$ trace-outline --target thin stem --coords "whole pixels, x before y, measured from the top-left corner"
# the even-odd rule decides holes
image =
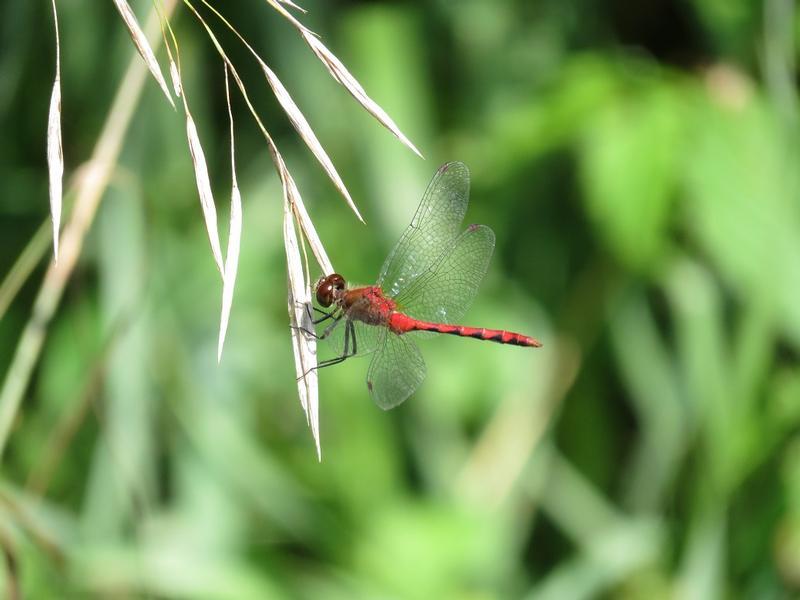
[[[52,227],[49,218],[42,223],[28,242],[23,251],[18,257],[0,285],[0,319],[2,319],[16,295],[49,249],[52,237]]]
[[[41,351],[49,323],[57,307],[80,254],[85,236],[91,225],[118,158],[121,148],[148,74],[146,65],[135,52],[114,101],[83,178],[77,185],[75,204],[70,220],[64,229],[58,264],[51,262],[34,303],[32,314],[21,336],[0,393],[0,458],[3,452],[33,370]],[[158,11],[152,9],[146,29],[150,39],[156,39],[159,28]],[[177,0],[165,0],[164,13],[169,16],[174,10]]]
[[[4,529],[0,528],[0,547],[5,558],[6,582],[6,592],[8,600],[18,600],[21,598],[19,581],[19,563],[15,545]]]

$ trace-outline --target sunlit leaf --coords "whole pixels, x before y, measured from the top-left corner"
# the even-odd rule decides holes
[[[686,207],[688,228],[727,282],[743,301],[756,304],[773,313],[786,329],[796,347],[800,347],[800,251],[800,211],[795,196],[789,192],[797,189],[793,154],[782,151],[780,124],[756,97],[746,96],[736,104],[723,105],[717,100],[699,104],[693,116],[694,131],[691,160],[687,161],[687,198]]]
[[[656,88],[643,93],[620,94],[611,104],[596,111],[582,144],[582,172],[588,212],[602,238],[623,262],[636,269],[651,267],[665,249],[672,204],[677,196],[677,186],[684,150],[685,119],[682,98],[672,90]]]

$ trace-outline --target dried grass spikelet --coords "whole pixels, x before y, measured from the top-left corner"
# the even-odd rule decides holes
[[[219,239],[216,208],[203,150],[194,120],[189,110],[185,89],[180,78],[180,60],[174,61],[170,45],[166,44],[170,65],[170,75],[175,95],[182,99],[186,120],[187,137],[204,219],[214,259],[223,280],[223,288],[217,358],[221,360],[232,305],[241,239],[242,206],[235,165],[233,117],[230,100],[228,74],[232,76],[267,143],[267,147],[282,184],[284,212],[283,236],[287,259],[289,314],[298,383],[298,393],[320,456],[316,338],[303,332],[311,330],[311,282],[305,248],[306,242],[323,272],[330,275],[333,268],[296,185],[275,143],[253,106],[241,78],[212,29],[195,8],[190,0],[183,1],[202,25],[225,65],[226,98],[231,128],[231,209],[227,251],[224,260]],[[278,76],[236,29],[206,0],[199,0],[237,36],[257,61],[273,93],[294,127],[356,216],[363,220],[350,194],[331,160],[304,114]],[[288,11],[287,7],[305,13],[303,9],[290,0],[265,0],[268,4],[292,24],[335,80],[345,87],[354,98],[385,127],[417,155],[421,154],[383,109],[370,97],[356,79],[318,37]],[[172,103],[166,84],[150,47],[143,38],[132,12],[124,0],[115,0],[138,49],[162,89]],[[167,22],[178,60],[177,45],[172,31]]]
[[[52,90],[49,108],[47,134],[47,157],[49,180],[49,191],[53,238],[54,260],[58,261],[59,251],[59,236],[62,208],[64,163],[62,141],[61,116],[60,49],[60,43],[57,14],[55,0],[52,0],[56,47],[56,64],[54,82]]]

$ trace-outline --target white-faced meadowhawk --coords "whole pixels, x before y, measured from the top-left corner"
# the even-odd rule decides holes
[[[322,278],[316,285],[316,300],[327,311],[317,310],[324,315],[314,321],[314,325],[333,320],[318,337],[330,339],[337,357],[320,363],[319,367],[332,366],[356,355],[373,354],[367,375],[367,387],[376,404],[385,410],[396,406],[413,394],[425,377],[425,364],[414,339],[433,333],[448,334],[526,347],[538,347],[542,344],[532,337],[508,331],[457,325],[471,303],[487,270],[495,243],[495,235],[489,226],[473,224],[461,230],[468,203],[470,179],[467,167],[461,162],[451,162],[440,167],[428,187],[411,223],[385,261],[375,286],[348,287],[342,275],[332,274]]]

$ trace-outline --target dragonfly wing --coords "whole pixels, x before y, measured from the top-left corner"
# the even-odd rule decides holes
[[[412,221],[384,263],[377,283],[388,296],[395,297],[407,286],[450,248],[458,235],[467,209],[469,193],[469,170],[462,162],[451,162],[440,167],[427,189]]]
[[[347,317],[343,316],[339,321],[328,326],[330,329],[323,330],[329,347],[336,357],[347,355],[352,356],[360,356],[374,352],[382,341],[382,335],[386,333],[386,328],[367,325],[361,321],[351,320],[352,333],[348,336],[347,329]],[[355,349],[353,345],[353,338],[355,338]]]
[[[388,410],[400,404],[413,394],[424,379],[426,374],[425,363],[417,346],[411,338],[412,334],[398,335],[390,333],[385,336],[382,347],[373,356],[367,374],[367,385],[373,400],[382,410]]]
[[[490,227],[483,225],[470,225],[430,267],[415,279],[397,296],[396,300],[401,309],[410,316],[421,320],[452,324],[460,321],[474,299],[479,286],[487,271],[495,244],[495,235]]]

